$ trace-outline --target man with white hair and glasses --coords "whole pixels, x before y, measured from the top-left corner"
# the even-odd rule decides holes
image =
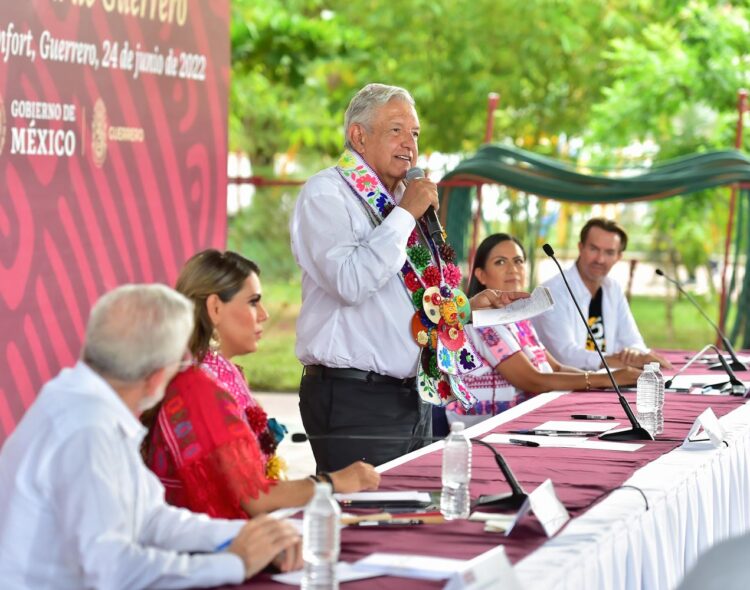
[[[165,505],[162,485],[141,461],[139,447],[145,431],[136,416],[162,398],[167,383],[179,369],[192,328],[192,303],[184,297],[163,285],[125,285],[101,297],[91,310],[81,360],[72,368],[66,368],[46,384],[0,452],[0,577],[3,589],[158,588],[200,587],[242,582],[272,562],[284,571],[301,566],[299,537],[290,525],[266,516],[247,521],[214,519]]]

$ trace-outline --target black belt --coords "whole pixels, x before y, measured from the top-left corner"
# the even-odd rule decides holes
[[[333,368],[320,365],[309,365],[304,367],[304,375],[315,376],[323,378],[336,379],[344,379],[353,380],[371,383],[382,383],[407,387],[414,387],[416,384],[416,379],[412,377],[402,379],[380,374],[374,372],[348,368]]]

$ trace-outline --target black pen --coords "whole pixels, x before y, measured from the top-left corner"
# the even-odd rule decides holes
[[[537,442],[510,438],[509,441],[510,444],[529,447],[538,447],[541,445]]]
[[[579,437],[587,437],[592,436],[593,433],[589,432],[567,431],[544,430],[525,429],[527,430],[518,430],[510,431],[509,434],[544,436]]]
[[[615,417],[611,416],[603,415],[595,415],[579,414],[571,415],[571,419],[586,420],[615,420]]]

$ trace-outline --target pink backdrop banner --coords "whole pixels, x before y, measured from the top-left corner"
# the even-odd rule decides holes
[[[124,2],[113,0],[18,0],[0,5],[0,443],[9,435],[42,384],[64,366],[72,365],[78,356],[89,309],[99,295],[117,285],[129,282],[173,282],[182,263],[199,248],[224,246],[226,230],[227,97],[229,78],[229,0],[140,0]]]

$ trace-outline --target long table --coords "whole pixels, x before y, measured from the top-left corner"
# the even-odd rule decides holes
[[[720,540],[750,530],[750,409],[743,398],[666,394],[664,434],[634,453],[557,448],[497,446],[528,492],[549,477],[573,519],[553,539],[547,539],[537,521],[531,516],[524,518],[510,537],[484,532],[482,523],[463,521],[399,529],[349,528],[343,530],[341,560],[354,561],[378,550],[470,559],[502,543],[524,589],[665,589],[674,587],[701,552]],[[624,416],[614,392],[554,393],[540,395],[466,431],[473,436],[535,426],[549,419],[567,419],[573,412]],[[381,489],[439,489],[442,442],[434,444],[379,467],[383,475]],[[717,449],[707,444],[694,443],[684,449],[680,445],[697,415],[711,405],[727,432],[727,446]],[[475,446],[471,487],[472,497],[509,490],[488,450]],[[351,590],[390,588],[441,588],[442,583],[382,577],[345,584]],[[264,573],[245,585],[249,588],[283,588]],[[629,487],[610,491],[623,485],[639,487],[648,501],[648,511],[641,493]],[[633,407],[635,394],[626,394]]]

